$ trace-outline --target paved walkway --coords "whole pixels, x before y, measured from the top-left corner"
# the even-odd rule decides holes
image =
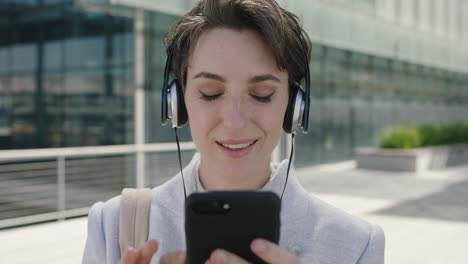
[[[355,169],[352,161],[329,166],[309,167],[297,171],[300,180],[311,193],[341,209],[380,225],[386,233],[386,263],[411,264],[417,263],[434,264],[448,263],[453,264],[468,264],[468,166],[417,175],[417,174],[384,172]],[[37,225],[0,231],[0,263],[43,263],[54,264],[80,263],[86,237],[86,217],[64,221]]]
[[[411,264],[417,263],[434,264],[468,264],[468,166],[459,167],[446,170],[419,174],[387,172],[353,169],[353,163],[347,165],[338,169],[331,167],[302,169],[298,171],[299,178],[309,191],[320,198],[342,209],[379,225],[384,229],[386,236],[386,263]]]

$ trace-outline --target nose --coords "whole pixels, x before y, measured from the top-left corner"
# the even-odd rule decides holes
[[[241,96],[230,96],[224,101],[222,113],[224,126],[227,128],[234,129],[244,128],[247,123],[247,111],[246,106],[243,102]]]

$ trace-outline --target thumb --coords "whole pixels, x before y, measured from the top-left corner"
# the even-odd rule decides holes
[[[135,264],[139,256],[139,252],[136,250],[132,248],[127,248],[124,253],[124,255],[121,260],[120,263],[121,264]]]

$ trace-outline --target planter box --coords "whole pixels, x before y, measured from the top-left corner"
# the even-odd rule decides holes
[[[370,147],[364,147],[355,149],[355,158],[358,168],[381,170],[402,171],[410,171],[419,172],[429,170],[435,170],[463,164],[468,164],[468,144],[453,144],[451,145],[437,146],[433,147],[409,149],[405,150],[401,149],[385,149]]]

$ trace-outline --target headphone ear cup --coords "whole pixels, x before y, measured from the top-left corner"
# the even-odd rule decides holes
[[[295,101],[297,94],[300,89],[297,85],[290,86],[290,87],[288,103],[285,113],[284,117],[283,126],[284,131],[289,134],[293,131],[292,125],[293,123],[294,108],[296,104]]]
[[[167,84],[166,82],[163,86],[161,100],[161,121],[164,126],[167,122],[169,118],[168,111],[168,95],[167,88],[168,90]]]
[[[188,120],[188,116],[185,104],[183,89],[178,80],[176,78],[174,81],[177,97],[177,124],[173,124],[178,127],[182,127],[186,124]]]
[[[183,90],[180,84],[177,79],[174,79],[169,86],[169,90],[166,96],[165,95],[166,99],[163,98],[163,102],[168,102],[162,105],[166,108],[162,110],[163,121],[171,119],[173,127],[181,127],[187,123],[188,117],[187,112],[184,101]],[[166,117],[166,119],[163,118]]]
[[[303,90],[299,85],[295,85],[290,87],[290,94],[287,108],[285,114],[283,124],[283,128],[286,133],[293,133],[297,131],[299,127],[303,127],[303,119],[305,103],[305,98],[304,100],[305,95]]]

